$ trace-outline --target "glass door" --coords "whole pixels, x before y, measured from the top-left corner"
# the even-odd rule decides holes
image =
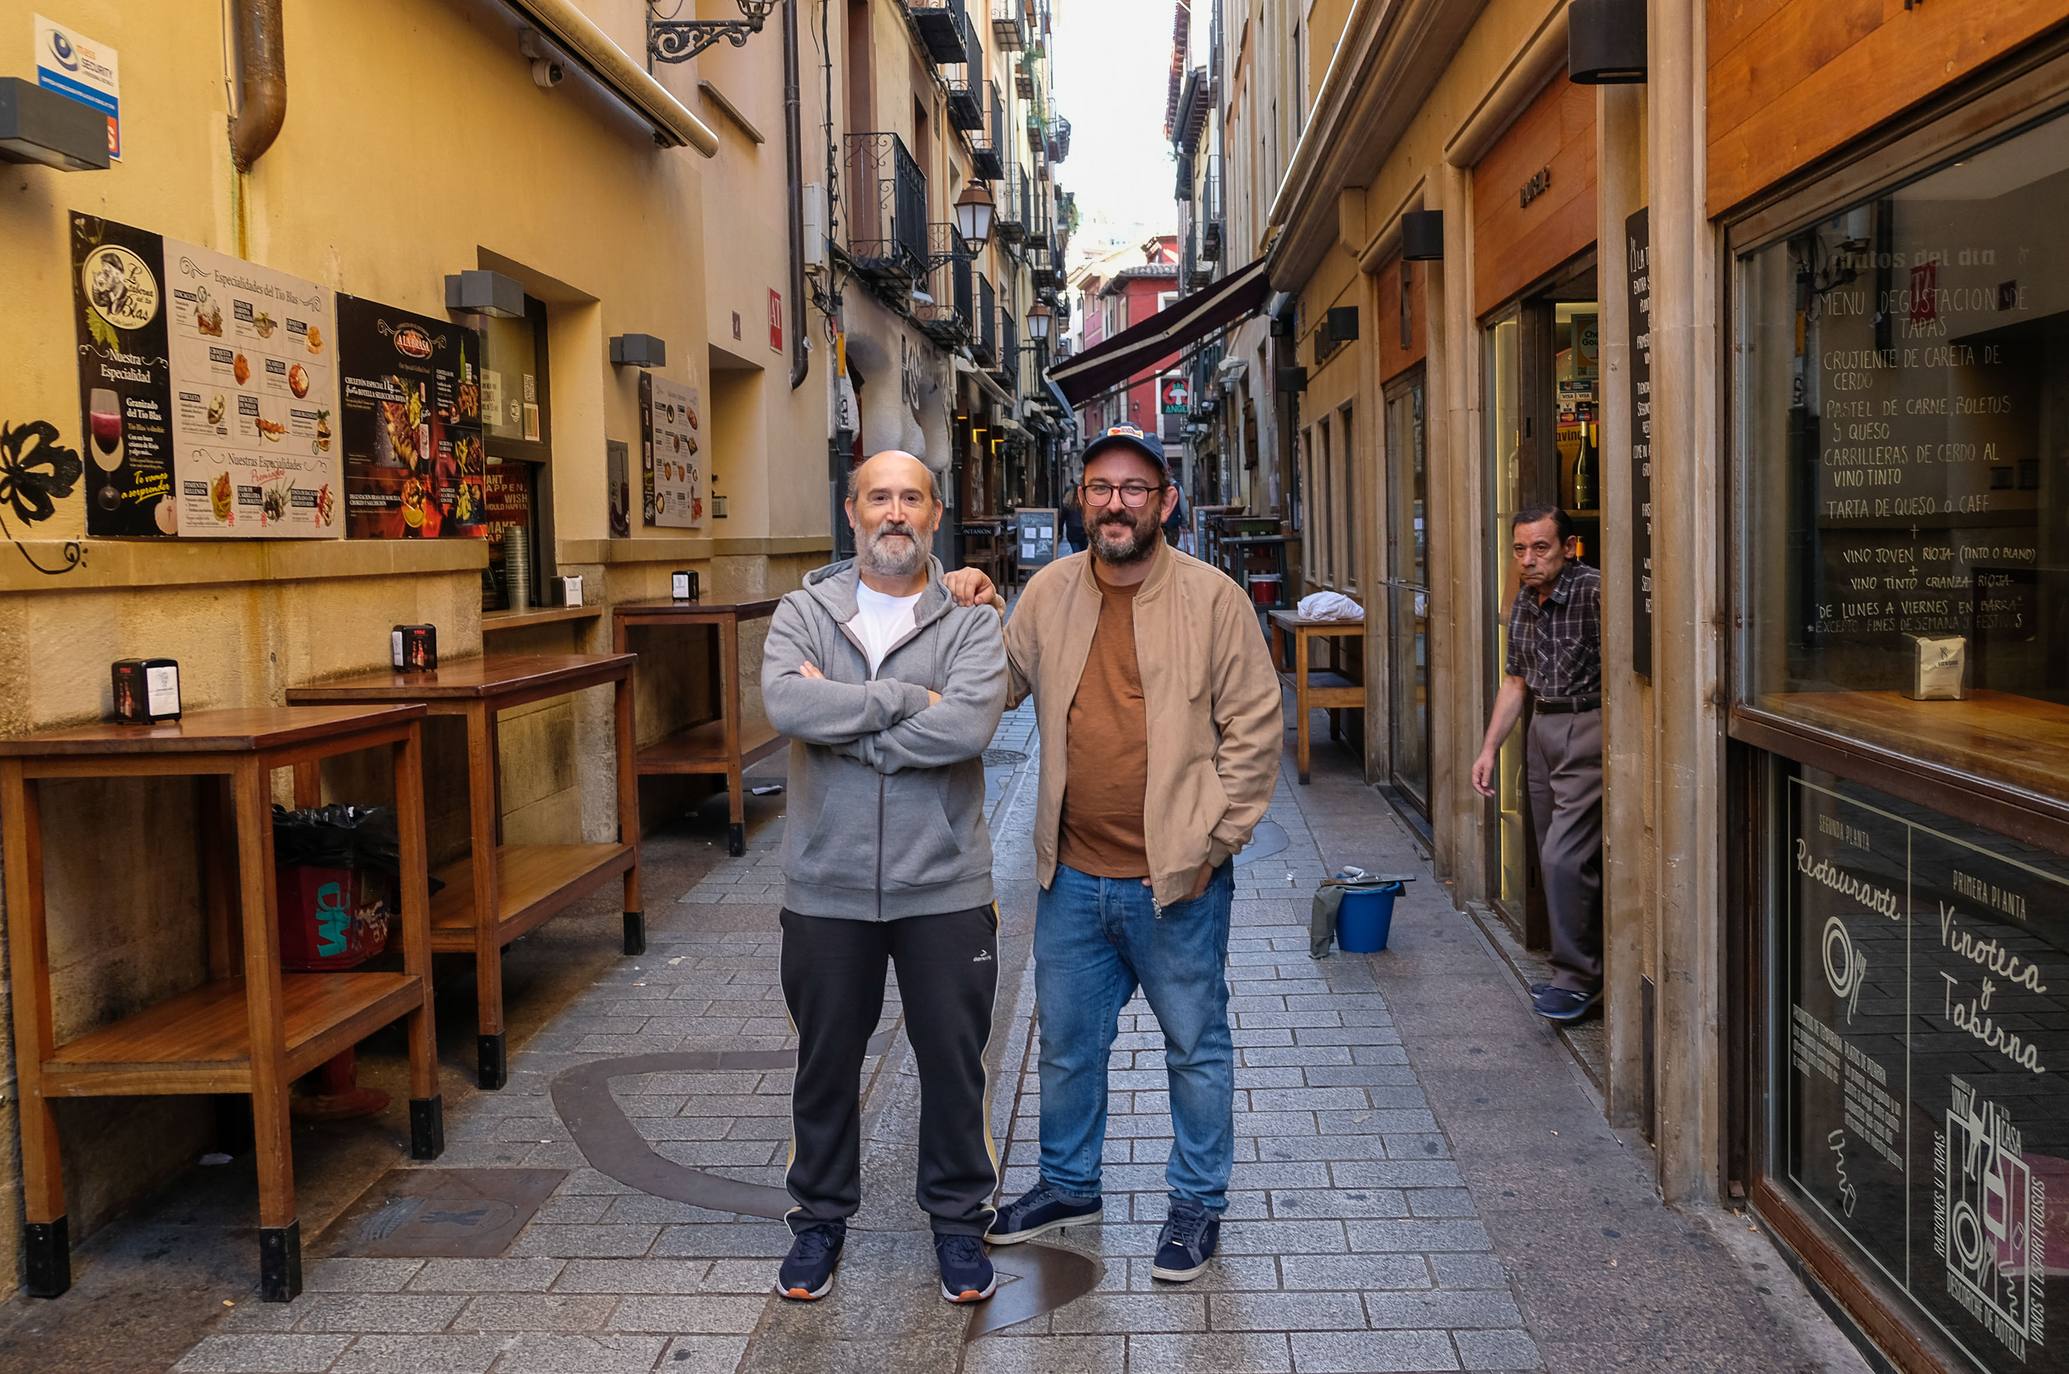
[[[1508,615],[1518,588],[1516,569],[1508,547],[1509,519],[1522,503],[1523,450],[1525,438],[1520,385],[1522,318],[1514,311],[1487,330],[1487,454],[1492,467],[1489,485],[1490,500],[1491,606],[1490,702],[1501,685],[1507,654]],[[1526,898],[1527,832],[1524,803],[1522,732],[1519,728],[1504,743],[1499,754],[1496,783],[1496,836],[1490,854],[1493,897],[1511,919],[1521,925]]]
[[[1426,393],[1424,373],[1418,370],[1387,393],[1386,404],[1390,535],[1387,554],[1387,595],[1389,599],[1390,730],[1390,779],[1394,787],[1427,820],[1430,776],[1429,653],[1430,598],[1428,580]]]

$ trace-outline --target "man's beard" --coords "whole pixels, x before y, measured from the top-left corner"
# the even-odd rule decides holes
[[[908,577],[918,572],[928,558],[928,550],[912,526],[903,522],[887,521],[872,532],[858,529],[857,563],[862,570],[884,577]],[[906,542],[885,547],[883,540],[894,534],[906,535]]]
[[[1145,523],[1142,517],[1108,515],[1096,522],[1091,533],[1091,545],[1095,554],[1101,561],[1113,566],[1128,565],[1148,557],[1162,536],[1160,525],[1153,520]],[[1109,529],[1125,529],[1130,537],[1126,542],[1117,546],[1109,543],[1106,536]]]

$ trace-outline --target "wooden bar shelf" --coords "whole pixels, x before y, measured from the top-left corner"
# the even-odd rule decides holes
[[[1294,690],[1296,719],[1296,762],[1299,782],[1304,786],[1310,782],[1310,737],[1309,714],[1312,709],[1329,709],[1332,738],[1341,738],[1341,711],[1365,709],[1365,687],[1344,673],[1311,668],[1311,651],[1314,641],[1326,641],[1333,660],[1339,640],[1362,637],[1366,629],[1363,620],[1306,620],[1294,612],[1282,609],[1268,611],[1272,660],[1281,677]],[[1291,669],[1286,668],[1288,642],[1292,644]]]
[[[431,1160],[444,1152],[442,1100],[437,1090],[421,742],[423,705],[354,704],[204,711],[149,726],[88,724],[0,740],[0,807],[9,909],[10,980],[21,1125],[27,1292],[53,1298],[70,1288],[70,1243],[54,1099],[92,1096],[242,1094],[251,1097],[259,1199],[260,1290],[267,1301],[290,1301],[302,1289],[301,1247],[294,1186],[289,1103],[292,1082],[388,1023],[404,1021],[409,1048],[411,1156]],[[54,838],[41,825],[41,787],[45,780],[193,776],[208,955],[208,982],[58,1044],[45,890],[45,853]],[[383,748],[392,754],[400,865],[402,970],[282,972],[271,788],[275,769],[312,770],[324,757]]]
[[[710,629],[716,650],[707,659],[711,699],[720,709],[717,718],[690,726],[639,750],[636,766],[641,775],[706,775],[724,778],[729,800],[728,853],[736,857],[745,853],[744,769],[784,747],[784,741],[765,725],[744,720],[739,680],[741,622],[773,616],[779,598],[764,598],[746,602],[728,603],[681,600],[654,600],[622,603],[613,607],[613,648],[621,654],[629,650],[632,629],[661,626],[702,627]]]
[[[458,717],[467,729],[471,855],[438,874],[445,885],[430,906],[431,946],[440,953],[470,953],[475,957],[478,1007],[478,1082],[486,1090],[504,1087],[508,1070],[502,975],[503,947],[617,877],[623,881],[624,953],[630,957],[646,950],[638,849],[639,826],[634,739],[634,655],[496,654],[444,663],[428,672],[377,671],[291,689],[289,701],[308,703],[415,702],[434,717]],[[610,686],[614,693],[618,838],[609,843],[503,846],[497,717],[507,709],[600,686]],[[313,768],[297,771],[298,798],[306,805],[318,801],[319,782]],[[496,856],[489,864],[474,861],[480,855]]]

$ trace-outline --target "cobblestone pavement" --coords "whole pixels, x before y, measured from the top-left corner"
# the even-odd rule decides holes
[[[1337,752],[1324,748],[1309,789],[1285,780],[1238,877],[1230,964],[1237,1065],[1237,1157],[1221,1258],[1191,1286],[1153,1284],[1148,1261],[1165,1208],[1164,1163],[1172,1141],[1160,1035],[1143,1002],[1126,1007],[1114,1057],[1105,1223],[1050,1238],[1096,1262],[1092,1292],[977,1340],[980,1318],[938,1300],[924,1216],[911,1198],[917,1087],[903,1035],[887,1036],[864,1070],[864,1198],[833,1297],[811,1307],[774,1300],[768,1288],[789,1234],[780,1222],[655,1195],[620,1179],[704,1176],[780,1188],[787,1145],[790,1075],[750,1056],[794,1047],[776,979],[780,822],[757,826],[746,858],[720,862],[668,908],[649,911],[650,953],[611,967],[514,1055],[506,1089],[470,1097],[451,1114],[447,1155],[426,1169],[554,1170],[552,1192],[497,1256],[380,1258],[377,1227],[354,1211],[313,1245],[306,1296],[285,1307],[241,1301],[177,1363],[179,1371],[865,1371],[1323,1371],[1859,1368],[1764,1242],[1733,1217],[1688,1218],[1654,1201],[1644,1152],[1610,1132],[1567,1053],[1531,1017],[1513,976],[1428,877],[1410,837]],[[1039,1090],[1033,1022],[1033,716],[1023,709],[1002,725],[988,769],[1002,913],[1000,1003],[992,1039],[995,1123],[1010,1193],[1034,1181]],[[1386,955],[1308,958],[1308,897],[1328,862],[1418,873]],[[630,1071],[610,1082],[611,1109],[636,1129],[649,1174],[571,1130],[551,1091],[564,1071],[616,1058],[729,1051],[751,1066]],[[887,997],[884,1027],[900,1023],[895,985]]]

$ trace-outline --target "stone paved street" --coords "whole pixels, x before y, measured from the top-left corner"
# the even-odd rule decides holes
[[[820,1371],[1299,1371],[1725,1369],[1805,1371],[1861,1367],[1760,1237],[1732,1216],[1684,1217],[1653,1200],[1645,1150],[1610,1131],[1570,1053],[1531,1017],[1515,977],[1430,878],[1410,836],[1337,751],[1322,749],[1311,788],[1283,779],[1268,821],[1239,869],[1229,973],[1237,1050],[1237,1159],[1221,1257],[1200,1281],[1181,1288],[1149,1278],[1171,1136],[1160,1033],[1143,1002],[1126,1007],[1114,1055],[1104,1224],[1046,1238],[1069,1256],[1001,1249],[1002,1291],[986,1309],[956,1310],[935,1295],[925,1219],[911,1198],[917,1091],[893,986],[864,1078],[865,1196],[832,1299],[806,1308],[768,1295],[774,1265],[788,1241],[781,1214],[792,1040],[777,983],[780,819],[763,806],[746,858],[717,860],[651,921],[648,955],[611,963],[515,1051],[507,1089],[466,1095],[451,1112],[446,1156],[423,1169],[543,1179],[544,1201],[492,1252],[383,1254],[398,1170],[312,1243],[307,1294],[285,1307],[236,1298],[175,1366],[179,1371]],[[988,759],[1002,911],[1001,992],[992,1041],[995,1125],[1010,1193],[1035,1180],[1039,1091],[1033,1019],[1032,715],[1008,718]],[[1384,955],[1308,958],[1308,898],[1326,864],[1417,873]],[[1075,1272],[1091,1291],[1053,1308],[1035,1296]],[[649,850],[658,861],[683,840],[662,837]]]

